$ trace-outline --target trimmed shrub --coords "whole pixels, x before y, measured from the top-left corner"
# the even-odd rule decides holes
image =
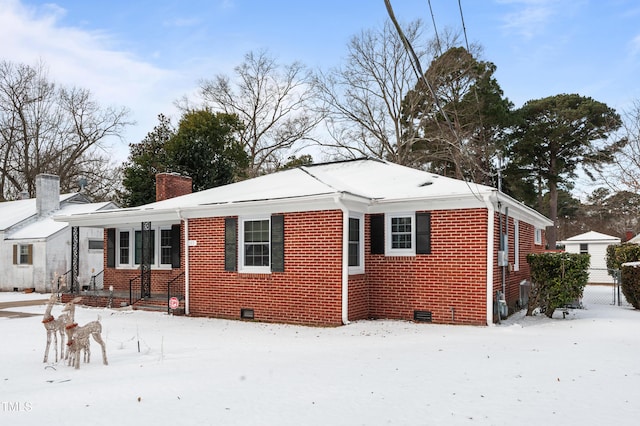
[[[636,309],[640,309],[640,266],[623,266],[621,270],[622,279],[621,288],[626,300]]]
[[[623,263],[639,261],[640,259],[640,245],[631,243],[625,243],[621,244],[610,245],[607,247],[606,258],[606,264],[610,275],[612,275],[612,270],[620,270]]]
[[[527,255],[527,261],[530,266],[532,282],[532,286],[527,315],[531,315],[538,306],[550,319],[556,309],[563,307],[582,297],[583,291],[588,281],[588,270],[590,262],[590,255],[584,254],[566,253],[562,252],[558,253],[534,253]]]

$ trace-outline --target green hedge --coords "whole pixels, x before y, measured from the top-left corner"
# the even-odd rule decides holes
[[[532,286],[527,315],[531,315],[538,306],[550,319],[553,315],[555,309],[560,308],[582,297],[583,291],[588,281],[588,270],[590,263],[590,255],[586,254],[564,253],[555,253],[527,254],[527,261],[530,266],[532,282]]]
[[[621,288],[626,300],[636,309],[640,309],[640,267],[628,266],[623,266],[621,270],[622,281]]]
[[[640,260],[640,245],[631,243],[625,243],[621,244],[610,245],[607,247],[606,260],[606,265],[609,270],[620,270],[623,263],[638,261]]]

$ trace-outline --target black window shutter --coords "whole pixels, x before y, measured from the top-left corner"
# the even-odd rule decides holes
[[[225,218],[225,271],[237,271],[237,218]]]
[[[284,215],[271,215],[271,268],[272,272],[284,272]]]
[[[431,212],[423,212],[421,213],[416,213],[416,254],[431,254]]]
[[[107,267],[112,268],[116,267],[116,229],[112,228],[107,228]]]
[[[171,230],[171,258],[172,268],[180,268],[181,258],[180,260],[181,255],[180,250],[180,224],[176,225],[172,225]]]
[[[370,215],[370,234],[371,246],[370,250],[371,254],[384,254],[384,215],[382,214]]]

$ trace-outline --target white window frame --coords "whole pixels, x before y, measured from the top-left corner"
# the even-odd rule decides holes
[[[253,216],[239,217],[238,248],[238,271],[242,273],[267,274],[271,274],[271,216],[265,215]],[[254,221],[268,221],[269,237],[268,243],[269,251],[269,260],[267,266],[249,266],[245,265],[245,238],[244,234],[245,230],[245,223]]]
[[[519,271],[520,254],[519,245],[519,221],[516,219],[514,219],[514,257],[513,270],[515,271]]]
[[[535,228],[534,233],[534,244],[537,245],[542,245],[542,229],[538,228]]]
[[[399,213],[385,214],[385,256],[416,256],[416,225],[415,212],[403,212]],[[411,218],[411,248],[392,248],[392,221],[397,218]]]
[[[26,244],[18,243],[17,246],[16,264],[19,265],[31,265],[33,264],[33,244]],[[31,246],[32,254],[32,261],[30,264],[29,261],[29,246]],[[25,256],[24,263],[22,258],[24,255]],[[27,251],[23,254],[23,250]]]
[[[349,213],[349,219],[357,219],[359,222],[359,230],[358,253],[358,261],[359,265],[355,266],[349,266],[349,274],[362,274],[365,272],[364,247],[364,214],[356,213]],[[347,228],[347,236],[349,232]],[[350,244],[349,237],[347,239]]]
[[[135,241],[136,232],[142,231],[138,228],[118,228],[116,232],[116,268],[123,269],[136,269],[141,265],[135,263]],[[152,227],[151,230],[154,231],[154,255],[151,261],[151,269],[172,269],[172,263],[160,264],[160,239],[161,231],[166,230],[171,230],[171,225],[161,226]],[[123,232],[129,232],[129,263],[121,263],[120,249],[121,247],[120,233]]]

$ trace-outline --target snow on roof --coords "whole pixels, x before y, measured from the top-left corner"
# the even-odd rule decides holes
[[[6,236],[6,240],[44,239],[60,231],[69,225],[64,222],[58,222],[54,221],[53,216],[48,216],[40,219]],[[82,214],[102,210],[114,204],[110,202],[102,202],[100,203],[71,203],[63,205],[60,209],[54,212],[55,215]]]
[[[561,243],[576,243],[583,242],[581,243],[590,242],[605,242],[609,243],[611,242],[615,242],[619,243],[621,240],[620,238],[616,237],[593,231],[590,231],[585,233],[574,236],[560,242]]]
[[[270,174],[137,207],[110,212],[61,217],[57,219],[84,226],[100,226],[139,221],[142,214],[149,221],[175,221],[187,214],[194,215],[196,210],[207,216],[218,214],[237,214],[237,209],[250,204],[255,206],[276,202],[281,208],[284,204],[302,210],[312,208],[310,203],[320,200],[329,200],[339,196],[348,195],[365,204],[402,203],[414,200],[421,202],[425,200],[473,200],[469,202],[463,201],[459,206],[469,207],[486,206],[484,196],[498,193],[494,188],[438,175],[380,160],[361,159],[303,166]],[[548,226],[551,222],[540,214],[505,195],[501,194],[501,199],[509,202],[536,226]]]
[[[30,199],[21,200],[0,202],[0,230],[5,230],[37,214],[36,203],[36,198],[28,198]],[[60,194],[60,201],[61,203],[75,196],[77,193]]]
[[[471,184],[461,180],[453,179],[379,160],[362,159],[356,160],[312,165],[278,172],[243,181],[141,206],[140,209],[159,209],[185,207],[204,205],[303,197],[342,193],[347,193],[369,199],[386,200],[461,195],[494,191],[489,186]]]

